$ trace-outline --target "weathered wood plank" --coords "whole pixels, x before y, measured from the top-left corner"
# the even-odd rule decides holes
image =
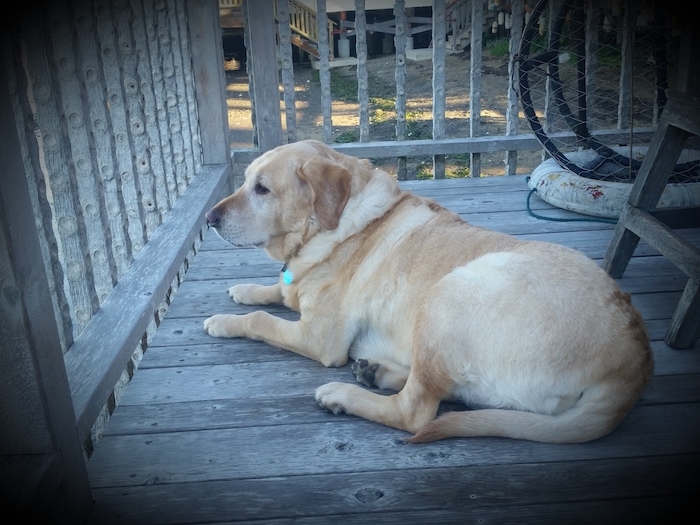
[[[50,177],[53,199],[52,211],[58,237],[61,263],[64,269],[69,269],[64,276],[67,286],[66,292],[75,336],[83,329],[98,306],[91,277],[85,269],[85,239],[81,232],[81,225],[75,215],[74,203],[79,202],[70,176],[75,174],[65,153],[71,149],[67,146],[66,125],[60,105],[60,91],[51,74],[52,64],[47,52],[52,33],[38,24],[25,19],[26,73],[30,90],[27,94],[35,114],[38,163],[42,170],[41,178]],[[125,180],[124,188],[125,198],[129,195],[129,185]]]
[[[281,391],[277,397],[247,397],[243,399],[234,397],[234,393],[227,393],[225,398],[172,402],[152,403],[145,399],[137,405],[133,396],[124,399],[107,426],[104,436],[111,436],[204,430],[209,429],[270,426],[294,424],[309,424],[329,421],[326,413],[318,408],[311,390],[299,395],[287,395]],[[699,374],[681,374],[655,377],[640,399],[638,406],[694,402],[700,402]],[[222,361],[226,359],[232,361],[238,356],[233,352],[229,351],[224,354],[218,351]],[[459,403],[443,403],[443,410],[464,409]],[[174,359],[169,362],[161,359],[161,363],[177,366],[178,362]],[[255,363],[249,352],[244,356],[248,363]],[[186,349],[170,349],[179,356]],[[284,360],[284,354],[278,352],[278,360]],[[169,354],[160,352],[166,360]],[[348,382],[349,372],[344,380]]]
[[[291,39],[290,15],[289,2],[280,2],[276,4],[278,20],[279,50],[281,66],[281,75],[283,90],[287,142],[295,142],[297,138],[296,118],[297,120],[294,83],[294,72]]]
[[[68,166],[73,178],[78,200],[74,205],[79,209],[74,210],[75,220],[81,222],[77,226],[78,231],[82,231],[84,236],[85,252],[81,254],[84,267],[83,280],[92,280],[98,307],[106,298],[116,281],[116,269],[110,255],[111,249],[107,244],[106,221],[107,212],[100,191],[100,180],[91,176],[96,171],[95,160],[91,154],[89,130],[85,123],[90,115],[85,113],[81,96],[81,84],[77,72],[79,60],[73,50],[81,47],[73,38],[73,29],[64,5],[52,3],[47,8],[52,29],[53,58],[59,66],[56,90],[60,95],[60,109],[68,124],[65,128],[70,156]]]
[[[194,349],[202,345],[220,344],[231,352],[239,356],[241,360],[249,359],[253,362],[272,359],[278,359],[280,353],[286,353],[291,356],[288,352],[270,347],[261,343],[240,339],[215,339],[203,332],[202,323],[206,317],[167,318],[163,321],[149,351],[161,346],[166,350],[173,347],[185,347]],[[698,369],[700,359],[696,352],[678,351],[667,346],[664,342],[664,336],[668,327],[668,314],[660,319],[651,319],[646,322],[656,359],[656,373],[660,375],[690,373]],[[285,319],[298,319],[298,314],[287,310],[276,310],[268,309],[266,310]],[[221,309],[210,312],[206,315],[223,312],[235,313],[235,309],[223,307]],[[666,310],[671,311],[674,306],[670,301]],[[700,350],[700,341],[693,347]],[[249,311],[255,309],[251,307]]]
[[[137,185],[136,169],[129,143],[130,131],[129,118],[125,104],[125,90],[120,71],[120,47],[117,37],[118,33],[109,3],[101,2],[95,8],[95,26],[100,50],[102,80],[93,88],[105,90],[108,101],[107,108],[107,116],[110,124],[111,146],[114,157],[114,165],[118,176],[116,190],[119,202],[123,202],[123,210],[126,221],[124,226],[131,249],[131,260],[140,253],[146,240],[143,224],[142,211]]]
[[[205,168],[197,175],[142,251],[142,255],[135,260],[100,309],[66,354],[65,359],[81,442],[89,435],[91,427],[130,357],[150,322],[202,225],[204,211],[214,204],[220,187],[231,173],[228,166],[211,165]],[[112,352],[95,352],[96,348],[103,348],[103,340],[109,340]],[[94,373],[103,370],[105,375]]]
[[[254,138],[261,151],[266,151],[282,144],[282,131],[280,110],[279,87],[275,41],[271,36],[275,34],[274,7],[273,3],[248,1],[243,3],[245,25],[246,47],[250,56],[255,56],[255,60],[248,60],[247,65],[250,84],[250,97],[253,107]]]
[[[471,34],[470,52],[469,101],[469,136],[472,141],[477,140],[480,134],[481,113],[482,47],[482,39],[483,35],[482,31],[472,29]],[[484,7],[483,2],[474,0],[471,2],[472,10],[472,28],[483,28]],[[470,151],[470,173],[472,177],[480,177],[481,171],[481,151]],[[512,149],[522,149],[520,148],[509,148]]]
[[[120,489],[96,490],[98,504],[92,517],[95,524],[123,521],[180,523],[184,514],[202,522],[212,515],[235,515],[237,520],[265,520],[304,517],[310,507],[327,520],[346,523],[345,514],[350,513],[365,517],[363,521],[352,519],[352,523],[443,523],[444,511],[458,523],[512,523],[513,516],[518,516],[518,523],[528,523],[536,515],[538,523],[613,523],[627,523],[632,516],[646,522],[650,509],[642,503],[640,508],[630,501],[626,502],[623,515],[617,504],[610,504],[609,500],[693,494],[690,469],[700,461],[696,455],[678,455],[665,458],[635,459],[618,469],[615,460],[577,462],[569,461],[556,464],[524,464],[505,467],[437,468],[422,470],[397,470],[386,473],[353,473],[305,477],[302,486],[297,478],[216,481],[205,484],[188,484],[176,486],[150,485],[137,492]],[[569,514],[553,508],[552,494],[562,494],[570,504],[561,506],[573,510],[587,503],[593,506],[581,514]],[[430,513],[415,521],[409,518],[420,511]],[[527,513],[520,509],[525,506],[533,506]],[[192,509],[191,501],[197,501],[196,509]],[[543,512],[543,504],[551,507]],[[387,512],[394,519],[386,520]],[[115,506],[103,503],[105,499]]]
[[[541,150],[542,146],[533,134],[507,135],[458,138],[409,140],[399,138],[395,141],[372,141],[361,143],[332,144],[333,148],[348,155],[364,158],[406,157],[429,156],[436,154],[446,155],[503,152],[511,150]],[[629,139],[629,132],[624,133],[619,130],[601,130],[592,134],[603,143],[626,143]],[[234,163],[251,163],[264,150],[254,149],[241,149],[233,152]],[[575,145],[577,140],[574,134],[569,132],[547,132],[548,136],[562,145]],[[650,137],[653,130],[649,128],[635,130],[640,139]],[[406,180],[399,176],[399,180]]]
[[[153,166],[157,177],[156,190],[157,194],[159,211],[163,215],[169,210],[177,198],[178,192],[173,159],[173,146],[169,138],[170,132],[168,107],[172,104],[172,98],[168,93],[166,80],[173,74],[167,47],[163,44],[168,40],[165,36],[161,12],[165,6],[152,0],[142,3],[144,13],[143,22],[145,26],[147,38],[147,49],[152,73],[147,77],[151,79],[151,87],[154,105],[146,105],[146,119],[152,142],[153,154],[161,157],[163,169],[159,173],[156,169],[157,163]],[[151,127],[157,127],[157,140]]]
[[[241,346],[230,344],[228,360],[233,362],[224,364],[189,366],[184,365],[159,368],[148,368],[140,370],[132,380],[134,386],[125,392],[120,402],[125,405],[148,405],[154,403],[175,403],[227,398],[244,399],[253,399],[308,395],[312,394],[317,387],[331,381],[354,382],[349,366],[325,369],[315,362],[301,362],[298,358],[284,359],[284,350],[265,348],[256,349],[250,345]],[[686,374],[700,374],[700,358],[697,352],[676,352],[660,344],[655,346],[656,376],[662,376],[671,367],[676,368],[671,375]],[[148,384],[159,385],[157,390],[149,389]]]
[[[173,35],[177,42],[181,61],[178,78],[181,88],[181,113],[183,121],[183,138],[185,142],[182,154],[188,181],[201,169],[202,164],[218,164],[230,162],[226,95],[225,84],[225,74],[221,66],[223,59],[222,34],[218,8],[209,0],[200,0],[200,10],[196,14],[191,14],[192,2],[182,0],[174,3],[174,19],[178,22]],[[196,31],[207,32],[206,36],[200,38]],[[209,143],[204,145],[205,140]]]
[[[332,55],[332,47],[333,43],[329,41],[328,28],[328,20],[325,0],[316,0],[316,17],[318,41],[317,43],[319,55],[319,72],[321,88],[321,100],[323,137],[323,141],[329,144],[333,142],[332,121],[332,105],[331,86],[330,67],[329,63]]]
[[[513,135],[518,133],[519,129],[519,113],[520,109],[518,89],[517,90],[519,75],[519,60],[516,58],[520,51],[524,26],[524,0],[514,0],[511,4],[511,36],[509,42],[509,51],[508,74],[509,78],[507,94],[507,98],[508,102],[506,110],[506,135]],[[506,152],[505,159],[505,171],[506,175],[515,175],[517,168],[517,160],[518,152],[516,150]]]
[[[25,125],[25,115],[31,114],[30,102],[26,96],[28,92],[26,75],[19,73],[22,71],[20,46],[9,39],[9,35],[5,34],[2,40],[2,50],[4,58],[4,68],[3,83],[7,77],[8,101],[12,103],[13,122],[11,114],[7,114],[8,131],[12,122],[15,126],[16,134],[16,147],[23,159],[25,178],[35,218],[35,223],[52,303],[52,310],[58,327],[60,344],[63,351],[69,347],[73,340],[72,322],[67,295],[63,285],[63,270],[59,260],[56,237],[52,225],[53,214],[49,200],[44,192],[39,191],[43,184],[44,175],[41,169],[41,157],[39,151],[39,144],[32,129]],[[4,139],[2,143],[7,144],[15,142]]]
[[[433,122],[432,139],[445,139],[445,108],[446,94],[445,90],[446,74],[445,58],[446,54],[446,0],[433,0],[432,13],[432,40],[433,52],[432,63],[433,67],[432,78],[433,103],[432,116]],[[433,155],[434,179],[445,179],[445,155]]]
[[[367,58],[368,54],[367,37],[367,25],[365,4],[365,0],[355,0],[355,35],[356,41],[355,46],[357,58],[357,69],[356,74],[358,85],[359,125],[359,142],[367,142],[369,138],[370,127],[369,126],[369,94],[368,77]]]
[[[187,62],[188,67],[193,67],[196,101],[196,115],[186,117],[193,127],[198,125],[202,159],[204,164],[226,164],[230,163],[229,130],[227,115],[225,80],[223,64],[223,49],[221,43],[221,28],[219,22],[217,5],[210,0],[188,1],[186,3],[188,39],[178,39],[182,43],[190,42],[189,49],[191,56],[187,55],[184,49],[182,60]],[[199,152],[190,147],[189,156],[199,156]]]
[[[160,483],[177,483],[223,479],[238,479],[386,470],[445,467],[469,467],[492,464],[507,465],[536,462],[542,464],[553,462],[669,456],[676,454],[695,454],[700,440],[700,403],[637,406],[614,432],[594,442],[565,446],[495,438],[451,440],[417,446],[406,445],[407,433],[355,418],[327,414],[328,422],[310,425],[290,425],[272,430],[258,427],[113,437],[105,437],[90,460],[89,467],[92,488]],[[168,454],[148,453],[155,450],[169,450]],[[116,461],[121,465],[119,469],[112,468]],[[290,442],[294,442],[293,453],[289,450]]]

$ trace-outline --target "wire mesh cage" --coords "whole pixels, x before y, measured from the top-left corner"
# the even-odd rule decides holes
[[[563,168],[583,177],[603,181],[632,182],[640,168],[646,148],[666,102],[666,89],[673,87],[678,71],[679,47],[681,43],[681,12],[670,3],[651,0],[640,2],[617,0],[541,0],[535,5],[526,7],[526,23],[518,58],[521,105],[529,124],[548,154]],[[700,163],[691,155],[676,165],[669,183],[700,182]]]

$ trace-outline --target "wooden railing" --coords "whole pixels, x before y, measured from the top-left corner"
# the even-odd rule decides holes
[[[516,174],[518,166],[518,150],[543,150],[521,111],[518,88],[519,53],[524,25],[528,15],[526,0],[515,0],[507,4],[508,12],[504,12],[504,4],[478,0],[457,1],[435,0],[433,4],[431,57],[433,85],[432,139],[423,141],[407,140],[406,127],[409,85],[406,79],[407,61],[410,54],[406,38],[411,32],[404,0],[396,0],[394,4],[395,23],[389,31],[394,31],[396,137],[390,141],[372,141],[369,118],[372,101],[368,82],[367,19],[366,10],[355,11],[356,40],[358,100],[358,144],[335,144],[338,150],[379,158],[398,157],[398,175],[400,179],[412,177],[406,168],[405,155],[412,153],[432,155],[434,178],[445,177],[444,155],[468,154],[471,177],[481,176],[482,153],[503,152],[504,174]],[[284,116],[269,114],[277,107],[278,85],[277,56],[266,56],[262,49],[249,48],[250,57],[260,66],[251,75],[251,97],[254,119],[255,149],[234,151],[234,162],[245,164],[264,151],[281,143],[286,133],[287,141],[296,141],[297,128],[294,74],[295,66],[291,58],[292,37],[280,29],[279,48],[274,52],[281,57],[281,74],[285,111]],[[459,136],[448,136],[445,131],[447,93],[444,87],[447,36],[466,32],[462,21],[453,20],[458,9],[462,20],[466,10],[470,21],[468,54],[465,58],[464,82],[470,87],[465,108],[469,113],[469,123]],[[498,97],[505,101],[502,109],[505,119],[502,133],[483,136],[483,112],[494,108],[481,106],[484,95],[482,88],[485,40],[493,33],[507,36],[509,43],[506,58],[508,73],[507,86]],[[322,116],[322,140],[328,143],[335,142],[332,113],[331,62],[323,58],[330,56],[333,40],[319,42],[321,99],[315,104]],[[575,148],[578,144],[573,132],[564,127],[556,128],[551,82],[542,86],[544,127],[564,145]],[[602,133],[611,144],[629,143],[629,123],[619,122],[606,127],[595,128],[595,133]],[[587,49],[595,50],[598,36],[598,18],[593,16],[588,18]],[[618,19],[618,30],[624,46],[629,46],[634,38],[634,26],[627,28],[621,15]],[[552,1],[548,10],[543,13],[541,23],[545,34],[561,2]],[[648,139],[654,121],[635,122],[636,137]],[[608,101],[620,108],[630,107],[629,89],[620,89],[625,95]],[[260,33],[261,19],[250,19],[249,33]],[[588,75],[587,82],[591,93],[596,89],[592,75]],[[619,73],[623,80],[628,81],[629,73],[625,70]],[[591,51],[591,64],[596,60],[595,51]],[[371,1],[367,0],[364,7],[371,7]],[[262,64],[268,64],[268,72]]]
[[[26,181],[37,237],[50,303],[32,308],[56,326],[57,348],[62,351],[80,440],[89,447],[91,431],[100,413],[109,411],[108,401],[114,404],[114,385],[128,380],[157,327],[199,243],[204,211],[218,198],[230,175],[221,44],[216,4],[176,0],[155,8],[151,2],[110,2],[96,12],[88,2],[76,2],[70,9],[60,0],[47,7],[45,21],[30,20],[15,33],[4,35],[3,58],[14,121],[6,127],[16,135],[24,163],[24,173],[13,175],[15,181]]]

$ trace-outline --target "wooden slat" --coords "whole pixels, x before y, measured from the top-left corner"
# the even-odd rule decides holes
[[[65,355],[65,359],[81,442],[88,437],[91,427],[151,320],[153,315],[200,230],[203,223],[203,214],[219,197],[219,189],[231,173],[228,165],[205,166],[196,176],[148,243],[88,325]],[[95,350],[104,348],[104,340],[110,341],[110,353]],[[95,374],[96,370],[107,371],[105,375]]]
[[[700,250],[687,241],[682,237],[647,213],[629,205],[626,209],[625,218],[625,226],[671,260],[676,265],[690,277],[695,278],[700,278]]]
[[[435,140],[426,139],[416,140],[404,140],[400,138],[395,141],[372,141],[361,143],[332,144],[333,148],[342,153],[362,158],[371,158],[431,156],[435,154],[453,155],[467,153],[484,153],[503,152],[511,150],[541,150],[541,145],[533,134],[508,135],[458,138]],[[629,140],[629,133],[622,133],[618,130],[607,130],[594,133],[595,137],[605,143],[625,142]],[[261,150],[255,149],[241,149],[233,151],[233,158],[236,163],[250,163],[261,154]],[[563,144],[572,144],[576,143],[576,138],[572,133],[566,132],[550,133],[549,136]],[[651,135],[651,130],[644,130],[644,136]]]

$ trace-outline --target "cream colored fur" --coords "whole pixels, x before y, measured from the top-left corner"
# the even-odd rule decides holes
[[[352,358],[356,383],[329,383],[316,389],[316,401],[334,413],[346,412],[412,433],[411,442],[424,442],[451,437],[500,436],[548,442],[581,442],[598,438],[612,431],[631,409],[653,376],[653,358],[642,318],[613,280],[582,253],[554,244],[524,241],[474,226],[430,200],[401,191],[394,178],[365,161],[340,154],[318,141],[304,141],[279,147],[256,159],[247,169],[245,184],[206,215],[221,237],[235,246],[257,246],[284,263],[294,276],[291,283],[237,285],[228,290],[233,300],[247,305],[281,303],[301,312],[299,321],[284,320],[263,311],[240,315],[217,314],[204,321],[204,329],[214,337],[244,337],[261,340],[331,366],[343,366]],[[436,416],[441,399],[461,399],[472,409]],[[380,395],[360,386],[357,382],[397,391],[394,395]]]

